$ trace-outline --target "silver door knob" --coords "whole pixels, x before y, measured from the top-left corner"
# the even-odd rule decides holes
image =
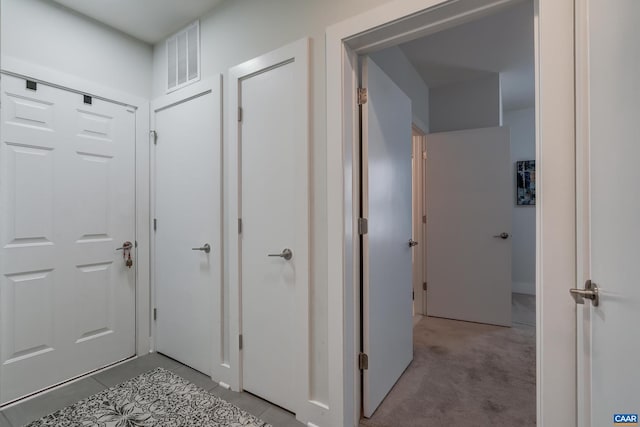
[[[507,239],[510,237],[509,233],[503,232],[501,233],[493,236],[494,238]]]
[[[411,238],[408,242],[408,246],[411,247],[417,246],[420,243],[416,241],[415,241],[412,239]]]
[[[599,304],[599,289],[597,285],[590,280],[587,280],[585,284],[585,289],[580,289],[572,288],[568,290],[572,296],[577,304],[584,304],[584,299],[592,300],[591,301],[594,307],[597,307]]]
[[[281,252],[283,253],[275,254],[268,254],[269,257],[279,257],[283,258],[288,261],[292,259],[293,253],[290,249],[286,248]]]
[[[209,244],[207,243],[202,246],[203,247],[196,248],[192,248],[192,250],[197,251],[202,251],[208,254],[209,253],[211,252],[211,248]]]

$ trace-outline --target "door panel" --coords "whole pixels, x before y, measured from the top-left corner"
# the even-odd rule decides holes
[[[155,147],[155,215],[157,219],[157,228],[155,232],[155,306],[157,310],[156,329],[156,350],[208,375],[212,375],[213,351],[220,339],[214,340],[220,327],[220,314],[221,252],[221,195],[220,90],[214,88],[189,99],[156,111],[155,116],[157,143]],[[193,248],[203,248],[207,243],[211,248],[209,253]]]
[[[82,95],[39,84],[36,91],[27,89],[23,79],[2,75],[2,140],[0,150],[0,198],[4,213],[0,226],[0,269],[0,353],[1,367],[0,402],[6,402],[135,355],[135,269],[127,269],[117,248],[125,241],[135,240],[135,176],[134,172],[135,113],[122,106],[95,99],[91,105],[84,105]]]
[[[368,92],[368,102],[363,105],[362,182],[363,201],[362,214],[368,221],[368,233],[363,236],[363,350],[368,355],[369,367],[363,371],[363,404],[365,417],[370,417],[402,374],[413,358],[412,307],[412,249],[407,245],[412,235],[412,189],[411,156],[412,150],[411,101],[385,73],[369,58],[365,56],[362,63],[362,81]]]
[[[511,239],[496,237],[502,233],[511,234],[511,212],[515,197],[510,191],[512,179],[508,128],[485,128],[471,130],[441,133],[427,135],[427,254],[428,295],[427,302],[427,314],[431,316],[506,326],[511,326]]]
[[[240,129],[241,147],[241,209],[242,225],[241,248],[243,363],[243,388],[291,411],[296,411],[295,379],[296,345],[306,345],[296,342],[296,287],[306,285],[300,281],[300,274],[296,270],[299,256],[305,255],[300,243],[305,240],[296,226],[299,191],[296,181],[296,144],[303,143],[295,138],[294,127],[288,123],[296,115],[296,94],[289,83],[296,79],[296,63],[287,63],[241,81],[240,92],[243,115]],[[281,254],[284,249],[291,249],[293,256],[290,260],[269,255]]]
[[[600,289],[600,303],[596,308],[587,300],[578,312],[585,310],[590,321],[584,325],[587,332],[586,342],[579,341],[580,357],[588,361],[590,381],[590,401],[584,402],[582,409],[591,413],[591,426],[611,425],[614,414],[640,414],[640,383],[638,375],[638,359],[640,344],[637,327],[640,323],[640,287],[637,280],[640,275],[640,249],[638,245],[640,238],[640,193],[636,187],[640,176],[637,163],[640,156],[640,145],[638,139],[640,132],[640,79],[640,57],[637,53],[637,41],[640,35],[637,19],[640,14],[640,3],[632,0],[617,1],[615,6],[604,1],[587,1],[589,8],[589,99],[590,256],[591,278]]]

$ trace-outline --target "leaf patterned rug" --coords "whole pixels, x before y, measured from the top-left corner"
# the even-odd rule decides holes
[[[27,425],[26,427],[193,427],[272,427],[256,417],[198,387],[168,370],[157,368],[55,412]]]

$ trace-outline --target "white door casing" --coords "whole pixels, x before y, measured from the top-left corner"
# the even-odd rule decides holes
[[[154,296],[156,312],[155,337],[156,350],[210,376],[221,370],[221,318],[222,314],[221,291],[222,229],[221,161],[221,76],[153,101],[153,109],[156,134],[154,148],[154,216],[157,221],[154,233]],[[208,254],[204,249],[205,245],[210,245]]]
[[[636,184],[640,177],[637,163],[640,156],[639,129],[640,57],[637,53],[636,41],[640,35],[637,19],[640,14],[640,3],[629,0],[616,2],[615,6],[602,1],[585,0],[578,3],[578,16],[584,20],[578,30],[578,97],[580,101],[578,113],[578,198],[578,223],[582,225],[578,230],[579,254],[578,288],[584,288],[584,281],[590,279],[599,287],[599,305],[595,306],[588,300],[578,307],[578,382],[580,425],[595,427],[633,420],[619,415],[628,414],[637,416],[640,412],[640,386],[637,361],[640,350],[637,327],[640,323],[639,250],[640,230],[638,219],[640,215],[640,199]]]
[[[234,389],[246,389],[294,412],[299,420],[310,420],[314,404],[309,389],[309,284],[310,272],[309,249],[309,88],[309,39],[304,39],[229,69],[230,111],[239,112],[229,117],[229,141],[228,148],[229,180],[228,209],[231,346],[231,367],[236,375],[232,376],[231,385]],[[289,248],[294,256],[289,260],[268,255],[281,253]],[[243,346],[240,352],[240,333]]]
[[[368,220],[368,232],[362,236],[363,317],[362,321],[363,351],[368,357],[368,368],[363,371],[363,411],[365,417],[371,417],[413,358],[412,297],[412,248],[408,245],[412,235],[412,188],[411,155],[412,151],[411,102],[407,95],[397,86],[371,58],[364,57],[361,64],[362,84],[367,90],[367,101],[362,107],[362,216]]]
[[[537,420],[540,425],[576,425],[575,316],[571,308],[574,302],[566,299],[566,288],[563,284],[575,284],[575,231],[576,227],[575,184],[575,134],[574,1],[535,0],[536,97],[536,163],[538,171],[537,218],[537,354]],[[356,263],[360,258],[353,255],[357,236],[352,233],[356,218],[353,207],[354,185],[358,171],[353,163],[358,119],[354,83],[357,65],[352,58],[358,54],[411,40],[497,10],[515,2],[509,1],[448,2],[441,0],[401,0],[390,2],[331,26],[326,30],[327,90],[327,166],[329,170],[343,164],[343,173],[327,174],[329,320],[329,390],[332,425],[358,425],[360,410],[356,346],[360,336],[352,320],[359,308],[358,299],[352,297],[359,279],[352,273],[357,266],[344,264],[349,260]]]
[[[422,221],[425,214],[424,204],[425,194],[425,167],[424,134],[414,127],[412,138],[412,228],[413,240],[419,243],[414,247],[412,255],[413,272],[413,311],[415,315],[426,315],[426,293],[423,289],[423,285],[426,281],[426,242],[425,223]]]
[[[428,296],[427,309],[430,316],[507,326],[511,326],[511,213],[514,200],[510,184],[513,177],[510,159],[509,131],[505,128],[485,128],[432,134],[427,135],[427,192],[428,196],[427,221],[428,236],[427,251]],[[498,237],[502,232],[508,234],[506,239]]]
[[[135,276],[136,258],[135,247],[131,252],[134,268],[127,268],[121,252],[116,250],[126,241],[135,242],[135,109],[94,98],[88,105],[80,94],[38,83],[36,91],[25,88],[25,79],[2,75],[2,104],[1,191],[2,205],[8,207],[0,230],[2,243],[0,299],[2,307],[0,351],[1,369],[0,401],[4,403],[135,355]]]

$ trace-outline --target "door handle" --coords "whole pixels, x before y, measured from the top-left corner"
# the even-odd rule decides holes
[[[129,241],[125,241],[122,246],[123,247],[116,248],[116,250],[120,250],[127,251],[133,248],[133,244]]]
[[[510,237],[509,233],[503,232],[501,233],[492,237],[497,238],[499,238],[504,240],[509,238]]]
[[[416,241],[415,241],[412,239],[411,239],[408,241],[408,245],[410,248],[418,245],[420,243]]]
[[[584,299],[588,299],[591,300],[593,306],[596,307],[599,305],[599,289],[597,285],[590,280],[587,280],[584,289],[579,289],[573,288],[569,289],[570,294],[574,299],[577,304],[584,304]]]
[[[283,253],[275,254],[268,254],[268,257],[279,257],[283,258],[288,261],[292,259],[293,253],[290,249],[286,248],[281,252]]]
[[[209,253],[211,252],[211,248],[209,244],[207,243],[202,246],[203,247],[196,248],[192,248],[192,250],[197,251],[202,251],[208,254]]]

